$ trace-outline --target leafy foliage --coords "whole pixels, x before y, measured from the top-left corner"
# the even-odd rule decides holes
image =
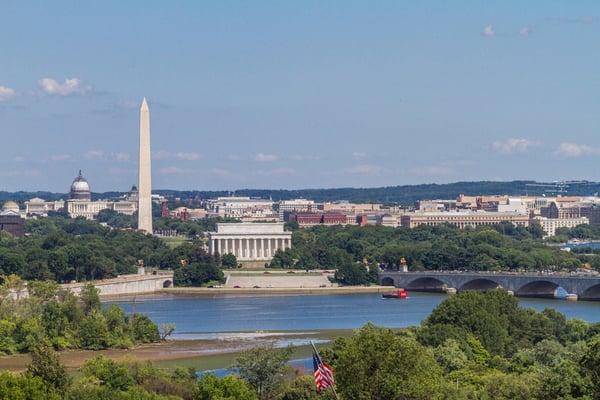
[[[336,340],[332,349],[336,358],[332,361],[337,390],[345,398],[360,400],[375,399],[428,399],[441,398],[441,368],[436,362],[431,350],[423,346],[412,337],[408,335],[399,334],[389,329],[378,327],[371,324],[367,324],[359,330],[349,339]]]
[[[97,289],[91,283],[84,287],[79,297],[51,282],[32,282],[24,289],[21,279],[13,275],[6,278],[0,289],[0,352],[6,354],[35,351],[41,343],[47,343],[56,349],[80,348],[95,349],[102,349],[110,347],[127,347],[139,342],[154,342],[160,340],[158,328],[147,316],[138,314],[130,318],[116,305],[102,309]],[[21,298],[12,294],[16,290],[26,290],[28,295]]]
[[[271,398],[274,392],[278,389],[282,382],[282,377],[293,349],[290,347],[275,350],[264,346],[260,346],[255,348],[242,352],[236,359],[231,368],[253,388],[258,398],[267,400]]]

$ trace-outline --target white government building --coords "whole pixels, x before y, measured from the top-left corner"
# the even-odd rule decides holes
[[[71,185],[67,201],[48,201],[38,198],[34,198],[25,202],[26,210],[25,208],[26,215],[47,216],[50,211],[58,211],[65,208],[70,217],[74,218],[79,217],[84,217],[91,220],[101,211],[105,209],[109,209],[127,215],[133,215],[138,209],[138,204],[137,200],[138,194],[137,188],[134,186],[130,192],[122,199],[118,200],[100,200],[92,201],[90,186],[80,170],[78,175],[74,180]]]
[[[291,241],[292,233],[284,230],[284,223],[217,223],[217,232],[208,232],[209,253],[214,254],[217,252],[222,255],[227,254],[234,254],[239,261],[260,260],[271,260],[276,251],[279,249],[283,250],[291,248]]]

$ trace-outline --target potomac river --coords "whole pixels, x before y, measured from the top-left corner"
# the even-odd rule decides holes
[[[400,328],[419,325],[447,295],[414,292],[406,300],[382,299],[381,294],[369,293],[336,295],[328,294],[303,294],[277,295],[261,293],[251,294],[207,294],[197,295],[167,294],[147,295],[106,301],[104,305],[117,304],[129,313],[133,312],[147,314],[156,324],[176,324],[176,330],[170,339],[211,339],[231,335],[263,334],[274,331],[280,332],[284,331],[297,332],[358,329],[368,322],[391,328]],[[553,308],[571,318],[579,318],[589,322],[600,322],[600,302],[570,302],[562,300],[519,298],[520,307],[533,308],[540,311],[546,308]]]

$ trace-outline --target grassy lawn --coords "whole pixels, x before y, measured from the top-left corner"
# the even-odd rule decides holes
[[[169,248],[175,248],[186,242],[191,242],[192,240],[187,238],[181,237],[166,237],[161,239],[166,243]]]

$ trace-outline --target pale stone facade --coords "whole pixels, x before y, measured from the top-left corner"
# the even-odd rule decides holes
[[[28,216],[32,215],[43,216],[47,216],[49,212],[55,212],[61,210],[65,204],[65,200],[51,201],[46,201],[40,198],[36,197],[25,202],[25,211]]]
[[[273,210],[273,201],[264,199],[239,196],[235,197],[218,197],[217,199],[209,200],[207,202],[208,207],[211,212],[223,218],[232,218],[246,220],[271,220],[276,221],[279,217]]]
[[[532,218],[532,222],[536,222],[540,224],[545,233],[545,237],[555,236],[557,228],[573,228],[579,225],[584,224],[589,224],[589,220],[587,217],[573,218],[549,218],[538,216]]]
[[[316,208],[315,204],[313,200],[301,199],[295,199],[291,200],[282,200],[274,204],[274,209],[278,214],[280,222],[284,220],[284,214],[287,212],[311,212]]]
[[[278,249],[284,250],[291,247],[291,232],[284,231],[284,223],[219,223],[217,226],[217,232],[208,232],[209,246],[209,253],[214,254],[217,252],[222,255],[227,254],[234,254],[239,261],[256,260],[270,261]]]
[[[525,227],[529,226],[529,217],[527,214],[511,213],[489,212],[482,211],[476,212],[463,211],[459,212],[407,213],[401,215],[401,226],[412,228],[421,225],[435,226],[447,223],[455,225],[461,229],[468,227],[474,227],[484,225],[492,225],[507,221],[511,222],[514,226],[521,226]]]

